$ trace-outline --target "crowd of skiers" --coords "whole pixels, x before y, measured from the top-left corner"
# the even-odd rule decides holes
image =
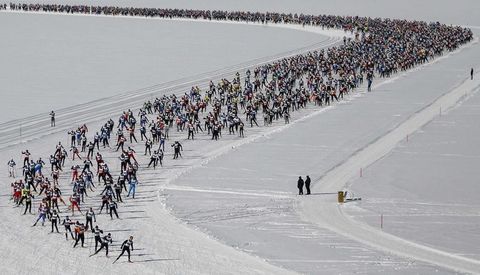
[[[79,6],[48,4],[1,4],[0,9],[52,12],[197,19],[312,25],[328,28],[339,28],[352,33],[352,38],[344,38],[343,43],[334,47],[297,55],[259,66],[215,83],[211,81],[203,91],[196,85],[182,95],[166,95],[144,103],[136,115],[132,110],[125,110],[119,117],[117,123],[110,119],[93,135],[85,124],[68,132],[69,138],[68,146],[58,142],[48,160],[49,166],[40,158],[34,160],[28,150],[23,152],[22,176],[16,174],[16,162],[12,159],[7,163],[9,176],[16,179],[12,185],[12,199],[15,204],[23,207],[22,214],[32,214],[32,204],[36,201],[37,217],[33,225],[51,223],[51,232],[59,232],[58,225],[64,225],[66,239],[72,237],[75,241],[73,246],[84,245],[85,234],[89,229],[95,237],[95,254],[105,248],[108,256],[108,244],[112,242],[112,237],[98,228],[94,208],[90,207],[86,210],[83,204],[94,196],[98,198],[98,216],[105,208],[111,219],[118,218],[118,204],[124,202],[123,192],[134,198],[139,181],[137,173],[139,169],[157,168],[164,165],[165,146],[171,135],[172,130],[185,135],[186,140],[195,140],[201,134],[212,140],[219,140],[228,128],[228,135],[245,137],[245,127],[269,126],[276,121],[288,124],[293,113],[310,105],[323,106],[341,99],[365,81],[367,89],[371,89],[374,77],[387,77],[396,72],[408,69],[456,48],[472,39],[472,32],[468,29],[444,25],[439,23],[343,16],[310,15],[166,9]],[[118,155],[120,165],[113,172],[101,153],[102,149]],[[182,158],[183,145],[176,141],[169,144],[173,151],[173,159]],[[305,187],[310,195],[310,177],[305,181],[300,177],[297,184],[300,195]],[[133,249],[133,241],[130,237],[122,246],[122,256],[126,251],[130,259],[130,248]],[[60,175],[68,173],[69,191],[60,180]],[[142,160],[136,156],[139,144],[144,147]],[[50,124],[55,128],[55,114],[52,110]],[[75,217],[75,210],[81,214]],[[46,173],[45,165],[51,173]],[[67,163],[73,164],[69,169]]]
[[[269,114],[264,114],[266,122],[270,121],[272,116],[277,117],[284,107],[282,103],[288,100],[287,96],[305,97],[303,101],[314,101],[318,104],[329,104],[331,100],[336,100],[366,80],[369,91],[375,76],[388,77],[393,73],[411,68],[447,51],[451,51],[472,40],[473,36],[471,29],[441,24],[418,21],[397,20],[363,17],[274,13],[217,11],[201,10],[148,8],[46,4],[4,4],[3,9],[65,13],[173,18],[181,18],[231,21],[312,25],[324,28],[337,28],[351,33],[353,38],[344,38],[343,44],[325,50],[311,52],[280,60],[257,68],[254,77],[242,89],[239,82],[224,82],[222,89],[216,91],[224,93],[217,102],[211,101],[212,104],[225,103],[242,104],[257,99],[261,105],[266,100],[270,100]],[[190,117],[189,136],[193,139],[195,129],[199,129],[200,122]],[[210,123],[214,139],[218,139],[220,124]],[[255,104],[250,104],[252,108],[245,111],[254,118],[249,122],[257,124],[255,113]],[[300,78],[304,78],[306,83],[293,90],[294,82]],[[263,95],[254,94],[259,88],[267,86]],[[297,103],[303,103],[301,98],[289,98]],[[272,80],[266,83],[267,74],[272,74]],[[198,102],[198,108],[202,109],[202,104],[208,104],[208,102]],[[182,126],[186,126],[185,118],[176,118],[183,120]],[[190,97],[190,101],[195,101],[196,97]],[[281,96],[280,102],[275,101]],[[210,95],[209,100],[214,100]]]
[[[99,150],[109,147],[109,140],[113,138],[114,122],[110,118],[93,137],[91,141],[87,139],[88,128],[85,124],[73,130],[68,132],[69,142],[69,150],[60,142],[56,145],[49,158],[49,163],[48,167],[42,158],[34,160],[29,150],[22,151],[23,164],[21,176],[16,174],[16,162],[12,159],[7,163],[9,176],[15,179],[11,185],[12,189],[12,201],[18,207],[22,207],[22,214],[37,214],[32,227],[40,223],[43,227],[48,221],[51,225],[51,233],[60,233],[58,226],[63,224],[65,237],[68,242],[70,237],[74,240],[73,247],[85,245],[85,234],[90,231],[95,241],[95,249],[91,257],[104,249],[108,257],[109,246],[113,241],[110,233],[105,233],[98,227],[96,215],[102,214],[104,207],[111,219],[119,218],[117,203],[123,202],[122,191],[128,192],[127,197],[135,198],[135,193],[138,182],[137,177],[138,163],[135,157],[135,152],[131,147],[123,148],[119,156],[120,164],[118,177],[114,179],[106,162]],[[132,114],[130,110],[120,116],[129,122],[119,124],[115,139],[117,144],[122,142],[124,127],[135,127]],[[133,237],[129,237],[121,246],[122,251],[119,257],[126,252],[130,262],[130,251],[133,247]],[[97,205],[98,209],[94,211],[94,207],[83,207],[87,198],[91,198],[90,206],[100,200],[101,205]],[[64,182],[60,182],[61,175],[67,174],[69,185]],[[72,166],[68,168],[65,161],[68,157]],[[36,213],[32,212],[33,203],[37,209]],[[68,195],[68,199],[63,198]],[[49,173],[44,172],[48,169]],[[92,160],[96,162],[95,166]]]

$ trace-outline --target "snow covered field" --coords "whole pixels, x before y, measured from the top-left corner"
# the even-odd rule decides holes
[[[383,159],[366,168],[363,177],[351,182],[354,192],[368,193],[369,198],[355,207],[347,208],[348,212],[360,220],[379,227],[379,215],[384,215],[384,230],[400,237],[463,256],[480,259],[480,252],[477,241],[479,237],[478,227],[480,223],[480,204],[478,200],[478,184],[479,148],[476,138],[479,132],[478,118],[480,114],[480,103],[479,86],[476,86],[453,110],[445,110],[426,126],[403,140],[396,148]]]
[[[259,62],[262,58],[277,56],[283,53],[325,42],[329,38],[308,32],[300,32],[284,28],[272,28],[239,24],[214,24],[202,22],[192,22],[157,20],[147,20],[139,18],[116,18],[52,15],[9,13],[2,13],[0,17],[0,31],[5,38],[0,45],[0,78],[3,109],[0,119],[0,123],[56,110],[64,108],[135,91],[156,85],[187,78],[199,78],[200,74],[228,68],[243,63]],[[17,104],[21,100],[21,112]]]
[[[286,127],[282,125],[251,130],[247,128],[247,138],[243,141],[229,136],[214,145],[207,138],[185,143],[184,159],[173,162],[170,154],[166,158],[166,167],[155,172],[142,171],[139,200],[120,208],[121,221],[106,222],[106,215],[99,218],[119,241],[129,234],[134,234],[138,243],[137,264],[112,266],[104,257],[87,258],[88,251],[73,250],[57,236],[48,235],[46,245],[38,244],[39,236],[46,233],[38,228],[29,228],[32,220],[18,215],[19,209],[11,208],[6,191],[0,201],[3,216],[1,242],[23,245],[11,251],[2,251],[0,255],[5,261],[5,272],[12,273],[19,262],[23,264],[23,272],[52,270],[56,273],[77,270],[81,273],[96,272],[100,266],[106,274],[116,272],[186,274],[205,274],[226,273],[243,274],[264,273],[277,274],[290,272],[332,274],[340,273],[385,274],[449,274],[456,270],[479,273],[478,262],[459,270],[455,265],[465,257],[479,260],[478,233],[480,204],[475,200],[478,190],[475,181],[478,152],[474,137],[478,131],[478,81],[467,84],[465,101],[450,112],[444,109],[441,116],[402,142],[386,157],[369,166],[348,167],[348,173],[357,174],[360,167],[364,168],[363,177],[349,181],[351,175],[341,178],[333,173],[369,146],[378,142],[438,99],[466,82],[470,66],[480,69],[480,45],[476,43],[431,64],[388,80],[369,94],[360,93],[343,103],[319,111],[312,108],[294,115],[295,122]],[[59,118],[59,127],[54,131],[42,129],[43,139],[35,138],[35,133],[26,131],[20,140],[11,140],[19,125],[11,122],[2,124],[2,130],[13,135],[1,137],[2,153],[1,161],[5,162],[12,156],[19,158],[19,151],[29,147],[35,157],[46,157],[58,140],[68,141],[65,132],[73,124],[87,123],[94,130],[109,116],[115,117],[127,106],[136,105],[149,96],[148,92],[130,102],[129,97],[110,97],[103,106],[96,101],[86,105],[91,113],[74,108]],[[396,251],[395,240],[383,246],[378,245],[387,235],[378,234],[367,226],[355,232],[355,227],[335,228],[350,222],[336,219],[345,212],[360,224],[379,228],[379,214],[385,214],[384,232],[445,252],[447,260],[442,263],[434,255],[429,262],[417,250]],[[445,2],[438,13],[419,8],[407,16],[409,9],[389,9],[381,16],[432,19],[460,24],[480,24],[472,16],[480,9],[472,9],[473,2],[465,1],[464,8],[448,14],[445,6],[453,5]],[[219,67],[230,66],[251,59],[272,55],[319,42],[326,44],[334,41],[303,33],[307,42],[278,49],[274,54],[264,46],[244,54],[247,59],[232,60]],[[334,203],[337,186],[345,183],[363,200],[359,203],[349,203],[340,208]],[[297,175],[307,175],[319,183],[313,187],[314,196],[300,198],[294,195]],[[275,37],[283,32],[296,33],[290,30],[267,29],[248,26],[217,26],[233,33],[247,32]],[[364,11],[373,1],[367,1],[365,5],[355,6],[362,14],[375,15],[382,9]],[[117,167],[115,152],[105,154],[113,167]],[[198,67],[185,77],[217,68]],[[276,9],[301,9],[280,1]],[[346,5],[332,14],[355,13]],[[222,1],[210,1],[207,8],[222,8]],[[24,257],[35,259],[38,255],[53,255],[31,262],[24,262]],[[266,0],[251,9],[266,9],[270,3]],[[373,240],[362,239],[358,232],[368,232]],[[72,19],[62,19],[65,24],[92,18]],[[176,23],[171,26],[187,24],[189,29],[202,23]],[[239,1],[239,9],[250,9],[248,3]],[[306,13],[314,4],[308,2],[301,7]],[[51,18],[38,15],[7,15],[11,16]],[[328,5],[314,5],[321,11],[330,9]],[[2,175],[1,179],[7,191],[8,179]],[[178,1],[178,7],[196,5]],[[212,23],[201,30],[209,33]],[[146,25],[155,20],[138,20]],[[10,18],[0,12],[0,20]],[[336,181],[327,183],[325,177]]]
[[[378,272],[433,272],[420,264],[391,258],[387,260],[369,252],[358,252],[355,245],[338,248],[334,242],[325,242],[326,237],[324,231],[301,219],[295,211],[297,199],[281,197],[296,191],[296,176],[309,174],[314,181],[362,148],[387,133],[396,126],[465,79],[465,74],[458,73],[467,59],[478,51],[478,47],[470,47],[452,56],[405,75],[375,89],[376,92],[341,105],[278,134],[246,146],[222,157],[180,179],[176,184],[194,187],[193,192],[175,187],[180,190],[168,201],[177,207],[178,215],[193,224],[204,228],[216,235],[220,235],[228,243],[259,254],[275,263],[301,272],[312,273],[320,269],[335,272],[340,261],[346,270],[359,270],[367,273]],[[337,186],[331,189],[319,187],[323,190],[310,198],[300,198],[317,204],[327,198],[336,199]],[[255,193],[271,195],[266,197],[258,196],[244,199],[235,195]],[[354,192],[367,199],[370,194],[363,192],[361,186]],[[363,261],[351,261],[351,255],[362,257]],[[233,194],[217,192],[224,189],[237,191]],[[249,232],[246,239],[240,232]],[[353,172],[358,174],[361,163]],[[372,270],[371,265],[383,265]],[[415,87],[423,87],[420,94]],[[465,235],[465,241],[472,239]],[[355,114],[356,120],[350,117]],[[290,261],[283,259],[297,259]]]

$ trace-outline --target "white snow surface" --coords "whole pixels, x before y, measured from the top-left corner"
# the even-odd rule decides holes
[[[34,217],[19,217],[20,209],[12,208],[7,195],[9,180],[2,175],[4,195],[0,198],[2,242],[12,244],[12,250],[3,250],[0,255],[5,263],[2,268],[5,273],[17,272],[21,263],[21,272],[62,273],[74,271],[79,273],[96,272],[100,266],[103,273],[233,274],[283,274],[291,271],[312,274],[363,273],[402,274],[409,273],[432,274],[459,272],[480,273],[478,247],[478,215],[480,208],[475,198],[478,188],[474,180],[478,155],[474,138],[468,138],[478,133],[476,125],[479,77],[474,81],[466,81],[470,65],[480,70],[480,47],[478,43],[468,45],[457,52],[377,85],[373,93],[358,92],[348,100],[332,107],[319,110],[313,107],[294,115],[294,122],[286,127],[279,124],[269,128],[247,129],[247,139],[226,137],[214,144],[204,136],[193,142],[185,142],[184,160],[172,161],[167,154],[165,167],[156,171],[144,169],[140,176],[139,197],[120,206],[121,220],[109,221],[103,214],[98,222],[113,233],[116,244],[130,234],[135,235],[137,247],[132,265],[121,263],[114,265],[102,256],[88,258],[86,249],[73,249],[60,236],[46,235],[46,230],[30,227]],[[44,125],[37,131],[24,129],[20,137],[18,122],[0,124],[2,161],[6,162],[12,156],[19,160],[19,152],[28,147],[35,157],[47,157],[58,140],[68,141],[64,131],[75,125],[86,122],[91,129],[97,129],[106,118],[115,117],[125,108],[137,106],[152,93],[148,89],[134,97],[127,95],[110,97],[102,103],[93,102],[69,109],[59,116],[59,126],[53,131]],[[442,7],[438,13],[417,10],[407,3],[402,9],[381,9],[382,5],[395,4],[401,1],[386,1],[370,10],[373,0],[364,5],[350,4],[334,10],[342,14],[354,7],[363,14],[415,18],[469,25],[480,25],[471,15],[480,10],[470,7],[476,3],[465,1],[464,8],[451,12],[446,9],[451,3],[434,1]],[[310,174],[315,183],[312,197],[294,197],[296,176]],[[347,186],[364,199],[360,202],[336,205],[335,192]],[[171,90],[180,92],[198,79],[193,77],[172,83]],[[301,6],[280,1],[275,9],[308,11],[309,5]],[[108,151],[103,152],[111,166],[117,168],[116,153]],[[381,213],[386,214],[384,231],[378,229],[378,220]],[[32,121],[32,126],[47,124],[48,118],[39,117]],[[264,1],[251,8],[261,10],[273,2]],[[214,78],[228,70],[203,75]],[[247,1],[237,1],[242,9],[248,9]],[[178,5],[190,7],[198,5],[179,1]],[[161,85],[153,89],[155,94],[164,92]],[[66,175],[62,177],[64,188],[68,188]],[[206,6],[221,3],[208,0]],[[359,168],[363,168],[363,176],[358,178]],[[322,41],[324,46],[336,40]],[[176,138],[183,139],[186,134],[180,133]],[[149,1],[134,2],[141,6]],[[39,260],[25,261],[25,257]],[[141,157],[143,165],[148,159]],[[119,251],[114,247],[113,256]]]
[[[178,221],[164,210],[161,197],[157,194],[158,180],[163,176],[168,180],[173,179],[198,160],[188,157],[157,173],[145,170],[146,175],[139,175],[142,179],[142,190],[138,192],[137,198],[128,203],[119,212],[123,220],[107,222],[108,216],[100,216],[98,221],[106,231],[112,232],[115,239],[113,250],[118,250],[118,242],[132,234],[136,236],[137,250],[134,254],[139,265],[128,268],[121,265],[111,265],[111,260],[103,258],[87,258],[92,248],[72,250],[70,242],[63,241],[63,237],[56,234],[48,235],[46,239],[38,238],[37,234],[44,234],[42,229],[30,227],[33,217],[18,217],[19,208],[12,208],[9,199],[8,179],[2,176],[5,191],[2,201],[3,217],[14,215],[17,219],[2,223],[3,242],[9,242],[23,245],[23,249],[12,251],[3,251],[1,256],[6,264],[1,268],[5,272],[12,273],[19,270],[23,272],[44,272],[64,273],[74,269],[80,273],[91,273],[101,267],[105,273],[124,272],[142,274],[149,273],[184,274],[208,274],[223,273],[262,274],[266,273],[281,274],[290,272],[268,264],[259,258],[253,257],[212,240],[205,234],[196,232]],[[44,126],[45,118],[38,116],[24,120],[20,126],[16,120],[1,124],[2,161],[18,156],[20,148],[29,147],[35,158],[48,156],[53,141],[65,140],[65,131],[82,123],[87,123],[91,129],[98,129],[107,118],[116,116],[122,108],[137,108],[146,100],[154,96],[172,92],[181,94],[192,85],[198,85],[204,89],[210,79],[216,80],[257,64],[311,49],[333,45],[340,40],[336,31],[331,31],[332,38],[319,37],[319,42],[309,46],[247,62],[224,69],[138,91],[91,102],[70,108],[63,109],[59,114],[57,127],[53,129]],[[108,150],[104,155],[113,168],[118,166],[117,153]],[[27,257],[37,257],[37,255],[46,255],[37,261],[29,261],[19,267],[16,263]],[[208,145],[196,153],[206,156],[216,145],[207,141]],[[96,198],[84,206],[97,206],[99,202]],[[38,246],[37,240],[56,244]],[[68,175],[64,175],[61,180],[68,182]],[[67,182],[62,188],[66,191],[69,187]],[[91,236],[87,236],[89,241],[91,244]]]
[[[368,160],[357,157],[357,153],[364,149],[375,160],[391,150],[396,140],[372,149],[368,146],[373,142],[388,139],[383,135],[394,133],[395,138],[403,138],[416,127],[412,126],[406,130],[398,126],[412,120],[420,126],[432,119],[432,112],[437,115],[439,103],[432,104],[441,94],[448,94],[455,86],[447,83],[465,82],[465,74],[458,73],[465,60],[479,50],[476,43],[458,52],[447,56],[427,65],[389,80],[375,88],[375,92],[338,106],[322,114],[311,115],[307,123],[302,123],[286,130],[280,135],[270,136],[264,141],[254,143],[237,150],[180,179],[179,184],[215,187],[215,191],[210,194],[178,193],[167,202],[177,205],[176,213],[189,222],[205,228],[214,235],[221,235],[229,244],[242,246],[246,251],[254,251],[273,262],[301,272],[318,273],[321,269],[325,274],[338,271],[338,264],[342,263],[341,271],[356,270],[367,273],[403,273],[408,272],[433,273],[437,267],[427,267],[418,262],[402,261],[394,257],[355,252],[356,243],[352,244],[343,251],[335,245],[335,241],[325,242],[325,233],[310,222],[358,241],[362,241],[387,253],[393,253],[460,271],[479,271],[476,263],[468,267],[461,261],[450,263],[437,255],[430,259],[410,251],[414,246],[406,246],[408,253],[404,250],[406,241],[393,242],[391,237],[381,244],[369,243],[361,238],[366,235],[359,224],[347,224],[342,212],[338,212],[336,202],[336,191],[341,190],[351,177],[358,174],[362,165],[368,166]],[[298,174],[310,174],[312,178],[321,180],[315,186],[315,195],[307,198],[287,200],[282,203],[282,198],[277,195],[278,189],[287,193],[295,193],[295,179]],[[258,190],[272,195],[270,201],[260,197],[238,200],[217,191],[222,188],[229,190],[250,190]],[[442,102],[446,108],[479,84],[469,81],[466,86],[458,88]],[[249,232],[250,242],[238,243],[245,238],[238,232]],[[353,262],[347,257],[362,254],[363,261]],[[376,241],[381,232],[373,231],[369,236]],[[420,119],[416,118],[424,108],[430,112]],[[296,259],[300,254],[302,265],[297,262],[282,259]],[[472,240],[471,236],[465,234],[464,241]],[[406,133],[399,134],[393,130],[398,128]],[[382,267],[371,268],[372,261],[378,265]],[[416,89],[419,85],[423,88],[421,93]],[[295,210],[300,212],[301,220],[296,215]],[[360,186],[357,193],[364,195]],[[449,253],[447,258],[458,258]],[[382,247],[391,242],[390,248]],[[355,114],[356,120],[350,117]]]
[[[304,32],[293,31],[291,26],[284,25],[280,28],[273,28],[252,24],[212,24],[207,21],[195,22],[188,20],[147,20],[143,18],[123,17],[110,18],[102,16],[66,16],[59,14],[49,14],[10,12],[3,11],[0,15],[0,33],[10,39],[4,39],[0,45],[0,83],[9,83],[0,87],[2,96],[3,109],[0,123],[43,113],[61,109],[121,94],[131,94],[143,88],[155,88],[151,86],[187,78],[198,77],[202,73],[216,71],[244,63],[252,64],[268,57],[275,57],[300,48],[311,47],[329,39],[305,27]],[[18,110],[17,101],[22,101],[21,111]]]

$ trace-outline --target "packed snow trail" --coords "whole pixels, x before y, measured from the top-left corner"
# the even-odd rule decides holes
[[[138,198],[118,212],[124,220],[116,220],[106,223],[106,215],[98,216],[103,228],[114,233],[120,242],[119,236],[132,231],[136,238],[140,252],[134,252],[134,261],[146,263],[140,267],[136,266],[131,272],[141,274],[155,270],[172,274],[187,274],[191,273],[210,274],[222,269],[224,273],[271,274],[287,274],[291,272],[266,263],[261,259],[236,250],[182,224],[163,209],[162,198],[156,192],[162,179],[171,179],[181,175],[185,167],[192,167],[198,160],[186,157],[170,168],[155,172],[142,170],[142,188],[138,192]],[[277,56],[253,61],[231,68],[205,74],[199,79],[182,81],[131,93],[66,109],[64,113],[57,112],[57,127],[49,128],[48,117],[31,119],[23,124],[20,141],[18,139],[19,129],[22,125],[17,121],[2,124],[1,151],[5,158],[16,155],[28,144],[35,157],[49,155],[51,147],[58,141],[66,139],[65,132],[80,124],[86,123],[90,129],[97,129],[113,114],[120,113],[123,109],[140,107],[143,102],[151,98],[152,94],[170,92],[181,94],[193,84],[206,85],[207,80],[232,76],[234,72],[298,53],[329,46],[338,43],[341,39],[333,37],[303,49],[296,50]],[[38,234],[46,234],[46,232],[38,232],[38,228],[31,228],[31,217],[18,217],[18,208],[12,208],[5,195],[1,207],[5,207],[3,213],[8,218],[10,214],[15,219],[6,219],[0,226],[5,233],[2,238],[5,243],[24,243],[24,249],[18,249],[1,253],[6,263],[4,270],[13,272],[17,271],[19,260],[34,257],[38,253],[42,255],[55,255],[42,260],[41,267],[39,260],[23,266],[22,270],[36,272],[45,268],[59,273],[74,269],[81,273],[98,272],[97,268],[101,266],[112,272],[126,271],[120,262],[112,267],[111,261],[102,257],[83,258],[82,249],[71,250],[71,244],[54,235],[46,236],[45,240],[56,243],[51,246],[43,245],[36,249],[38,242]],[[102,152],[105,158],[112,162],[112,167],[118,167],[116,152]],[[201,146],[204,156],[213,151],[211,147],[216,145],[207,138],[204,142],[206,146]],[[84,207],[93,206],[98,207],[98,199],[86,203]],[[70,175],[62,175],[60,180],[66,182]],[[92,240],[87,234],[87,243]],[[61,188],[69,188],[68,183]],[[114,244],[112,254],[116,253]],[[263,135],[254,135],[258,138]],[[10,181],[5,178],[5,183]]]
[[[347,216],[342,209],[342,205],[336,203],[336,195],[329,199],[312,196],[298,202],[297,209],[305,220],[313,222],[338,233],[381,250],[402,256],[416,259],[457,271],[471,273],[480,273],[480,261],[446,252],[402,239],[360,222],[355,221]],[[480,74],[476,73],[473,81],[468,78],[459,86],[439,98],[410,117],[397,127],[357,152],[348,159],[325,174],[315,184],[315,192],[336,192],[344,189],[350,180],[358,175],[359,171],[385,156],[401,141],[408,135],[416,131],[440,114],[455,106],[469,94],[480,88]]]
[[[197,86],[203,89],[208,88],[208,80],[215,80],[231,76],[236,72],[245,70],[249,68],[283,58],[295,55],[304,52],[333,45],[339,42],[341,38],[330,38],[315,45],[270,57],[255,60],[238,65],[188,78],[129,92],[122,95],[99,100],[62,109],[57,111],[57,123],[55,129],[50,127],[48,115],[38,115],[24,119],[7,122],[0,125],[0,148],[14,144],[23,143],[34,138],[40,138],[48,134],[65,131],[80,122],[95,121],[101,120],[118,110],[127,109],[136,109],[142,106],[145,101],[149,100],[153,97],[166,94],[172,94],[181,95],[192,86]],[[12,143],[12,139],[20,138],[16,143]]]
[[[138,172],[141,182],[136,198],[120,206],[119,213],[121,220],[106,221],[110,218],[105,214],[97,216],[101,228],[113,234],[117,243],[124,234],[131,234],[135,236],[137,250],[133,254],[133,261],[142,265],[131,265],[126,269],[122,262],[112,265],[111,260],[101,256],[89,258],[86,249],[72,249],[71,244],[56,234],[48,234],[44,231],[40,232],[38,226],[32,229],[31,224],[32,215],[19,216],[20,208],[13,208],[8,199],[9,195],[5,194],[0,202],[3,217],[8,217],[0,224],[0,228],[4,233],[0,238],[6,243],[22,243],[23,246],[12,251],[4,250],[0,254],[5,263],[3,271],[18,272],[18,262],[39,255],[55,255],[42,260],[42,264],[34,261],[27,261],[22,266],[22,271],[38,272],[47,269],[56,273],[65,273],[72,269],[81,274],[98,272],[97,267],[103,267],[105,272],[118,273],[116,272],[139,274],[160,272],[168,274],[213,274],[220,270],[226,274],[290,274],[290,272],[266,263],[261,259],[240,251],[214,240],[209,236],[184,225],[164,209],[163,199],[157,192],[162,183],[179,175],[202,160],[190,155],[190,150],[186,148],[187,153],[181,160],[171,161],[171,154],[167,153],[164,167],[155,171],[147,168]],[[65,132],[59,132],[42,139],[35,139],[27,143],[35,157],[48,155],[52,146],[59,140],[65,141],[66,137]],[[208,137],[201,137],[194,141],[200,145],[194,153],[203,156],[215,151],[217,146],[231,148],[231,137],[214,144]],[[119,168],[118,153],[112,150],[102,149],[102,154],[112,167]],[[17,155],[23,145],[9,146],[1,150],[3,156]],[[62,189],[71,188],[68,183],[69,174],[62,174],[60,180]],[[100,207],[98,199],[96,195],[93,200],[89,199],[82,207]],[[98,129],[104,122],[86,122],[91,129]],[[171,132],[171,139],[184,138],[184,133]],[[39,235],[44,234],[40,239],[55,245],[39,245]],[[6,175],[2,175],[5,185],[4,190],[9,190]],[[142,143],[131,145],[141,153]],[[118,244],[114,242],[111,254],[115,256]],[[145,157],[141,157],[140,163],[145,166]],[[92,240],[87,233],[87,244]],[[66,168],[73,163],[68,159]],[[261,127],[258,131],[265,130]],[[190,145],[188,140],[185,145]]]
[[[347,101],[316,117],[311,117],[289,129],[235,150],[180,178],[172,189],[166,188],[166,194],[171,194],[166,205],[171,205],[176,216],[229,244],[256,254],[275,264],[307,274],[320,273],[337,273],[340,265],[342,271],[354,270],[360,273],[370,269],[367,273],[382,272],[393,275],[394,270],[400,274],[411,273],[430,274],[435,272],[449,274],[451,270],[411,258],[400,257],[366,245],[301,219],[296,212],[277,211],[273,214],[267,212],[276,207],[290,211],[293,203],[276,200],[270,203],[261,198],[243,197],[221,193],[205,193],[211,190],[252,190],[267,194],[273,190],[291,193],[295,199],[295,177],[307,174],[314,176],[322,174],[351,156],[359,149],[365,147],[371,142],[386,134],[391,129],[464,81],[465,73],[464,63],[472,54],[478,52],[478,48],[467,45],[454,54],[445,56],[439,64],[428,63],[420,68],[401,73],[391,79],[385,79],[389,84],[381,87],[375,86],[373,93],[366,93],[351,102]],[[375,268],[360,264],[342,264],[343,260],[350,260],[358,257],[378,263]],[[321,192],[314,191],[316,198],[332,196],[324,194],[337,191]],[[342,254],[347,249],[353,258],[331,256]],[[339,264],[319,264],[325,259],[336,261]],[[296,259],[304,264],[295,264],[285,259]],[[311,251],[314,256],[301,255],[303,251]],[[203,193],[186,190],[189,188],[207,191]],[[262,210],[266,213],[261,217],[254,217]],[[185,190],[175,191],[176,186],[183,186]],[[391,264],[392,259],[406,264]],[[332,129],[327,133],[322,133],[321,129]],[[374,252],[381,256],[371,257]],[[251,164],[250,158],[256,160]]]

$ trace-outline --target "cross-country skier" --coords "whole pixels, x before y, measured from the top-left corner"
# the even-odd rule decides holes
[[[147,155],[147,151],[150,156],[151,154],[151,148],[153,144],[153,141],[149,139],[146,139],[145,144],[145,151],[144,155]]]
[[[122,249],[121,253],[114,262],[115,263],[126,251],[128,255],[128,262],[132,263],[131,258],[130,252],[132,249],[132,251],[134,250],[133,245],[133,236],[130,236],[129,239],[126,240],[122,243],[121,248]]]
[[[25,152],[22,151],[22,153],[24,157],[24,164],[23,164],[24,166],[29,164],[30,160],[30,155],[31,155],[29,151],[27,150],[23,151]]]
[[[159,143],[159,147],[158,147],[160,151],[160,147],[164,152],[165,148],[165,137],[163,134],[160,138]]]
[[[85,215],[86,219],[86,223],[85,223],[87,231],[89,228],[93,231],[93,222],[96,222],[96,217],[92,207],[90,207],[88,211],[87,211]],[[88,226],[90,225],[90,227]]]
[[[132,197],[135,198],[135,195],[136,187],[138,183],[137,179],[134,177],[132,177],[129,182],[129,190],[127,196],[128,198],[132,193]]]
[[[25,215],[27,211],[28,210],[30,214],[32,214],[31,210],[32,206],[32,199],[35,197],[29,192],[25,195],[25,209],[23,214]],[[29,189],[27,190],[29,191]]]
[[[51,215],[50,219],[51,223],[51,231],[53,234],[55,228],[57,233],[59,233],[58,227],[57,224],[58,224],[60,220],[60,216],[58,215],[57,210],[54,209],[52,214]]]
[[[86,171],[90,171],[91,166],[93,166],[93,163],[89,160],[91,159],[87,159],[85,160],[84,161],[84,166],[82,170],[82,174],[83,173]]]
[[[75,160],[75,156],[77,156],[80,160],[82,159],[80,155],[79,156],[79,151],[77,147],[76,146],[72,146],[70,150],[71,152],[72,150],[72,159]]]
[[[16,164],[14,160],[12,158],[9,162],[8,160],[7,166],[8,166],[9,177],[13,177],[14,179],[15,175],[15,168]]]
[[[108,258],[108,252],[109,252],[108,248],[109,246],[109,242],[110,244],[114,241],[112,241],[111,233],[108,233],[106,236],[102,237],[100,242],[101,244],[99,249],[95,251],[95,253],[89,256],[91,256],[95,255],[99,252],[100,252],[104,247],[106,251],[106,255]]]
[[[109,213],[112,220],[113,218],[113,214],[114,212],[118,220],[119,218],[119,216],[117,210],[118,207],[117,203],[112,200],[114,199],[109,199],[108,203],[109,211]]]
[[[72,216],[74,216],[74,209],[77,208],[77,209],[82,215],[82,212],[79,206],[80,201],[80,197],[77,193],[73,193],[70,197],[69,200],[71,204],[70,207],[72,211]]]
[[[179,156],[182,157],[181,152],[182,150],[183,152],[183,148],[181,144],[177,141],[176,141],[170,146],[174,148],[174,155],[173,159],[177,159]]]
[[[50,113],[50,115],[51,127],[55,127],[55,112],[52,110]]]
[[[97,245],[102,243],[100,234],[103,234],[103,230],[99,229],[98,225],[97,227],[96,225],[95,228],[92,228],[92,233],[94,234],[95,246],[95,251],[96,251],[98,247],[99,246]]]
[[[123,202],[121,195],[122,191],[122,185],[119,183],[115,183],[113,187],[115,192],[115,195],[117,202]]]
[[[107,194],[104,194],[102,197],[102,204],[100,208],[99,214],[101,214],[104,207],[105,207],[106,211],[107,211],[108,202],[110,198]]]
[[[38,222],[38,221],[42,220],[42,225],[43,227],[45,222],[47,211],[47,206],[42,203],[42,205],[41,203],[38,210],[38,214],[39,214],[37,219],[33,225],[35,227]]]
[[[239,137],[244,137],[244,123],[241,121],[240,120],[239,127]]]
[[[65,232],[65,236],[67,241],[68,239],[68,231],[74,241],[75,238],[71,229],[71,225],[72,225],[75,223],[69,219],[69,216],[66,216],[62,223],[63,226],[64,224]]]
[[[137,144],[138,142],[135,135],[135,128],[133,127],[131,127],[127,129],[129,133],[130,144],[131,142],[132,144],[134,139]]]
[[[153,155],[150,156],[150,161],[147,167],[148,169],[153,163],[153,167],[155,170],[158,160],[158,156],[159,156],[157,151],[154,151]]]
[[[78,221],[77,221],[75,225],[76,240],[74,246],[73,245],[74,249],[78,244],[80,240],[81,242],[81,246],[84,247],[85,233],[85,226]]]
[[[140,130],[141,137],[141,141],[145,140],[144,139],[144,138],[147,139],[146,133],[146,129],[145,126],[141,126],[139,130]]]
[[[373,79],[373,75],[370,71],[368,74],[367,72],[367,89],[369,93],[371,90]]]

